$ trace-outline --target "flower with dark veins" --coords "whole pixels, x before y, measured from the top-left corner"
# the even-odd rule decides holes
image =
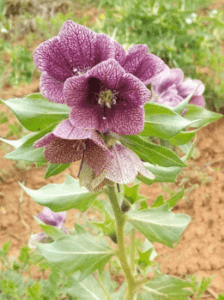
[[[137,175],[144,176],[150,179],[155,179],[154,175],[146,169],[143,163],[139,157],[131,150],[125,147],[121,144],[117,143],[116,145],[110,147],[110,150],[113,155],[113,159],[108,160],[103,171],[100,175],[96,175],[91,167],[84,163],[80,173],[80,185],[85,186],[90,192],[95,193],[100,191],[107,185],[112,185],[115,183],[122,184],[126,184],[130,183],[134,180]]]
[[[54,130],[35,142],[34,147],[35,148],[45,147],[44,154],[45,159],[50,162],[59,164],[70,163],[81,159],[92,168],[97,175],[101,174],[107,161],[113,158],[113,155],[107,147],[104,142],[99,133],[94,130],[85,129],[79,128],[74,127],[69,120],[63,120]]]
[[[75,76],[66,80],[64,87],[64,95],[67,105],[71,107],[70,116],[70,120],[73,126],[80,128],[93,129],[103,133],[109,129],[113,132],[123,135],[132,135],[140,133],[143,129],[144,125],[144,105],[150,98],[151,92],[145,87],[144,83],[130,73],[126,73],[116,60],[110,59],[100,63],[85,74],[78,77]]]
[[[199,80],[193,80],[189,78],[184,80],[184,75],[181,69],[176,68],[172,69],[167,68],[157,76],[152,82],[153,95],[151,101],[160,103],[169,106],[174,107],[180,103],[188,96],[194,91],[194,95],[190,98],[189,104],[192,104],[200,106],[205,107],[205,101],[202,95],[204,91],[204,84]]]
[[[119,63],[123,67],[127,73],[131,73],[142,81],[146,85],[148,85],[154,77],[161,73],[167,65],[158,56],[148,53],[148,46],[144,44],[135,45],[131,47],[126,52],[124,49],[118,42],[114,41],[115,51],[115,58]]]
[[[52,102],[61,103],[65,103],[63,95],[63,85],[67,78],[74,76],[79,76],[85,73],[94,66],[101,62],[110,58],[114,58],[114,45],[109,36],[100,33],[96,34],[91,30],[68,19],[63,25],[58,35],[40,44],[34,52],[34,61],[37,67],[42,73],[40,80],[40,90],[45,97]]]

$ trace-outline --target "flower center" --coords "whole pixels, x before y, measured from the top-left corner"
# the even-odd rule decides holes
[[[104,108],[104,114],[103,119],[106,119],[105,114],[105,108],[111,108],[111,106],[116,104],[117,102],[117,98],[118,92],[109,90],[102,90],[98,95],[98,103],[100,106],[100,107]]]

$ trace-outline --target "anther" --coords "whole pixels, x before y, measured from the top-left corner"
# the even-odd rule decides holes
[[[102,99],[100,97],[98,100],[98,104],[101,105],[103,104]]]
[[[105,103],[108,108],[112,108],[111,107],[110,103],[107,102]]]
[[[112,105],[116,104],[116,100],[114,99],[112,99],[111,103]]]
[[[106,117],[104,115],[102,119],[106,120]]]

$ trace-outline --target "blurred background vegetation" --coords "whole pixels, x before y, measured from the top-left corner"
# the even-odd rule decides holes
[[[32,58],[32,52],[41,42],[53,36],[57,35],[62,25],[68,18],[80,24],[87,26],[97,32],[106,33],[122,44],[126,49],[135,44],[147,44],[150,52],[160,56],[171,68],[181,68],[184,72],[186,77],[197,78],[203,81],[206,86],[205,96],[207,108],[219,112],[224,112],[224,62],[223,58],[224,44],[224,14],[223,7],[217,1],[205,0],[103,0],[69,0],[65,1],[41,0],[0,0],[0,88],[4,89],[4,85],[19,86],[22,82],[31,83],[34,78],[39,78],[40,72],[35,68]]]

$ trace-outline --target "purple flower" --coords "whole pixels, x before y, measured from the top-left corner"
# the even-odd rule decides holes
[[[114,57],[114,45],[110,37],[104,34],[97,34],[85,27],[75,23],[70,20],[64,23],[58,35],[40,44],[34,52],[34,61],[37,67],[42,73],[40,80],[40,90],[45,97],[52,102],[65,103],[63,95],[63,85],[67,78],[74,76],[78,76],[85,73],[94,66],[103,61]]]
[[[118,42],[114,41],[115,51],[115,58],[124,69],[127,73],[131,73],[142,81],[146,85],[148,85],[154,77],[158,75],[166,66],[164,62],[157,56],[152,54],[147,53],[148,51],[148,45],[134,45],[126,52],[122,46]]]
[[[103,189],[105,185],[113,185],[114,183],[125,184],[129,183],[133,181],[137,175],[144,176],[154,180],[155,176],[152,173],[145,169],[143,162],[140,159],[133,151],[127,148],[120,144],[115,145],[110,147],[110,150],[113,155],[113,159],[109,160],[105,166],[104,170],[98,177],[94,172],[88,165],[84,164],[81,170],[80,175],[80,184],[85,186],[89,191],[95,193]]]
[[[68,234],[68,230],[65,226],[64,228],[64,224],[66,220],[66,216],[67,212],[60,212],[56,213],[52,211],[47,207],[45,207],[42,212],[37,214],[36,217],[43,222],[48,225],[54,226],[62,230],[66,234]],[[28,246],[31,248],[36,248],[35,242],[36,243],[47,243],[52,241],[52,239],[44,232],[39,232],[39,233],[32,235],[28,243]]]
[[[72,107],[70,113],[70,120],[73,126],[80,128],[93,129],[103,132],[110,130],[118,134],[125,135],[132,135],[140,133],[143,129],[144,123],[144,104],[150,99],[150,91],[145,87],[144,83],[130,73],[126,73],[116,60],[110,59],[100,63],[85,74],[77,77],[75,76],[66,80],[64,87],[64,96],[68,106]]]
[[[49,225],[53,226],[58,227],[58,228],[63,230],[65,221],[66,221],[66,211],[62,212],[58,212],[56,213],[51,210],[47,207],[44,207],[44,208],[42,212],[43,213],[39,213],[35,216],[39,219],[46,224]]]
[[[166,67],[163,72],[160,73],[157,77],[152,80],[153,95],[151,101],[157,102],[169,106],[174,107],[180,103],[195,90],[194,94],[188,103],[200,106],[205,107],[205,101],[202,95],[204,91],[204,84],[199,80],[193,80],[188,78],[183,81],[184,75],[181,69],[170,69]]]
[[[97,175],[102,173],[104,167],[107,161],[113,157],[112,153],[109,150],[106,146],[100,135],[94,130],[85,129],[79,128],[74,127],[69,120],[65,120],[60,123],[54,130],[35,142],[34,147],[36,148],[45,147],[44,154],[45,159],[52,163],[58,163],[60,164],[73,162],[81,159],[89,165],[94,171]]]

